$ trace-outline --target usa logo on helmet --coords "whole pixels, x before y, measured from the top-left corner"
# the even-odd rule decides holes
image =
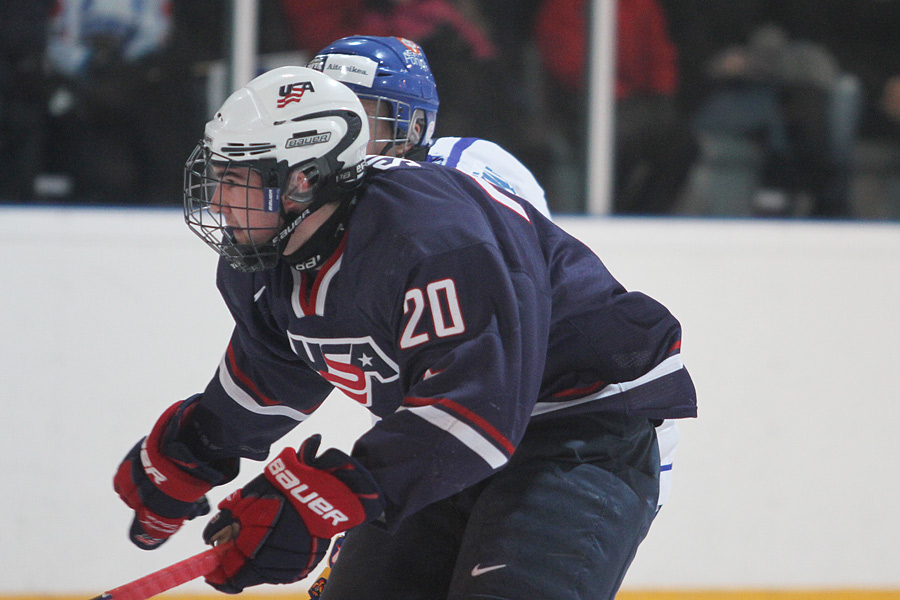
[[[306,91],[315,92],[312,82],[306,80],[305,82],[293,83],[280,86],[279,91],[279,97],[277,104],[277,108],[283,108],[288,104],[295,102],[299,102],[302,98]]]

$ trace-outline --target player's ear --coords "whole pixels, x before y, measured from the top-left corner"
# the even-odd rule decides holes
[[[409,129],[407,137],[407,141],[403,149],[402,156],[406,156],[410,152],[415,149],[424,132],[425,121],[423,116],[417,113]]]

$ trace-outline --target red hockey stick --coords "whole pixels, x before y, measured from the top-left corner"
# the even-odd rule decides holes
[[[126,584],[119,586],[91,599],[92,600],[145,600],[189,581],[208,574],[214,570],[219,563],[221,555],[231,544],[221,544]]]

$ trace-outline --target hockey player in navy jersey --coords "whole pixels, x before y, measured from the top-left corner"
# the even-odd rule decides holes
[[[320,70],[350,87],[362,101],[369,117],[370,129],[369,153],[403,157],[451,166],[492,183],[528,201],[544,215],[552,219],[543,189],[528,168],[500,146],[485,139],[450,137],[433,138],[439,110],[437,85],[423,49],[414,42],[403,38],[355,35],[339,39],[321,50],[307,66]],[[670,496],[674,452],[680,440],[680,432],[674,419],[669,419],[657,426],[657,437],[661,458],[659,509]]]
[[[289,583],[305,577],[324,556],[331,536],[348,531],[323,599],[490,598],[612,599],[655,514],[660,468],[653,424],[662,419],[696,416],[695,389],[680,359],[681,325],[661,304],[642,294],[624,290],[588,248],[561,230],[528,203],[483,180],[443,166],[386,157],[365,157],[369,125],[362,105],[350,89],[316,70],[286,66],[258,77],[226,100],[185,167],[185,214],[189,227],[220,254],[217,285],[235,321],[233,336],[207,389],[171,406],[126,457],[115,476],[115,490],[136,513],[129,536],[141,548],[157,548],[188,519],[205,512],[205,492],[236,477],[240,458],[266,460],[271,445],[316,410],[335,387],[362,404],[381,419],[356,442],[350,455],[333,448],[320,453],[318,435],[270,460],[258,477],[223,500],[204,532],[206,542],[233,541],[217,569],[205,578],[215,588],[232,594],[261,583]]]

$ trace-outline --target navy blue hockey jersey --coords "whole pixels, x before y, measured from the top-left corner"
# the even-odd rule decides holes
[[[587,247],[554,225],[526,202],[454,169],[386,157],[370,157],[366,182],[339,249],[315,275],[282,264],[258,273],[241,273],[220,262],[218,286],[236,322],[230,344],[196,411],[207,448],[218,456],[265,457],[270,445],[316,409],[336,386],[382,419],[356,443],[353,453],[382,486],[388,503],[386,517],[390,525],[425,506],[468,487],[506,465],[530,421],[584,412],[624,413],[658,419],[696,416],[696,401],[692,382],[680,359],[681,325],[661,304],[641,293],[626,291]]]

